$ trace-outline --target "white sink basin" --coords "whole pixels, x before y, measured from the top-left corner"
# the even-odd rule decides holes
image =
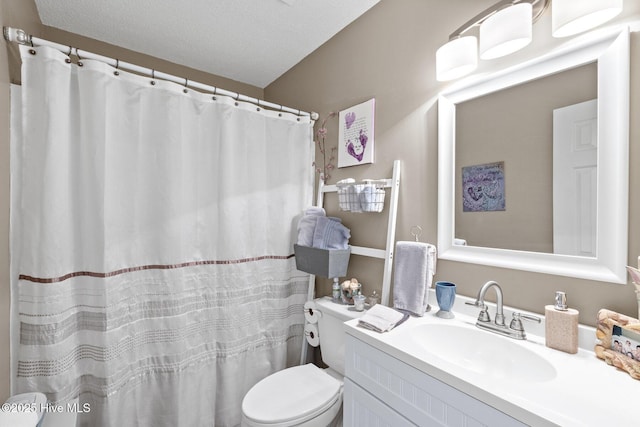
[[[431,357],[435,357],[469,371],[485,376],[490,376],[497,379],[519,382],[543,382],[553,380],[556,376],[556,369],[547,360],[522,344],[528,344],[472,327],[461,325],[435,324],[423,324],[410,329],[401,338],[403,348],[419,357],[423,355]]]

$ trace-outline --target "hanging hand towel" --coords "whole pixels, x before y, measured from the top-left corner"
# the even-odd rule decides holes
[[[330,217],[318,217],[313,239],[313,247],[324,249],[347,249],[350,236],[350,230],[342,224],[340,218]]]
[[[436,261],[436,247],[430,244],[419,242],[398,241],[396,245],[394,276],[394,287],[393,292],[395,308],[422,317],[428,310],[428,290],[432,284],[432,278],[435,273]]]

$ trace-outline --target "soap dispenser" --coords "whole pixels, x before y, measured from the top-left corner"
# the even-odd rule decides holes
[[[573,354],[577,353],[578,349],[578,320],[579,314],[578,310],[568,308],[567,303],[567,298],[565,292],[557,291],[555,298],[555,305],[549,305],[545,306],[545,346]]]

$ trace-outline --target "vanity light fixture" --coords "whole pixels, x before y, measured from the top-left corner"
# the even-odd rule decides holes
[[[552,33],[554,37],[565,37],[580,33],[600,25],[612,19],[620,13],[623,8],[623,0],[553,0],[552,11]]]
[[[436,77],[438,81],[444,81],[456,79],[472,72],[477,67],[478,57],[478,42],[477,37],[470,35],[462,35],[476,26],[480,26],[480,58],[485,59],[497,58],[514,52],[522,48],[531,42],[532,25],[545,10],[551,0],[502,0],[482,12],[464,24],[450,35],[449,42],[439,48],[436,54]]]
[[[532,41],[532,26],[552,2],[552,32],[554,37],[564,37],[588,30],[604,23],[613,18],[622,11],[623,0],[552,0],[515,0],[501,0],[471,19],[451,34],[447,43],[439,48],[436,53],[436,77],[438,81],[446,81],[463,77],[476,69],[478,64],[478,37],[466,33],[473,28],[479,27],[479,55],[482,60],[492,59],[507,55],[521,49]]]

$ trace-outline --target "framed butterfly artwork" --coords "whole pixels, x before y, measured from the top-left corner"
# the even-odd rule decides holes
[[[338,168],[365,164],[374,163],[374,131],[375,99],[372,99],[339,112]]]
[[[504,161],[494,163],[462,167],[462,192],[463,212],[506,211],[505,192],[505,178]]]

